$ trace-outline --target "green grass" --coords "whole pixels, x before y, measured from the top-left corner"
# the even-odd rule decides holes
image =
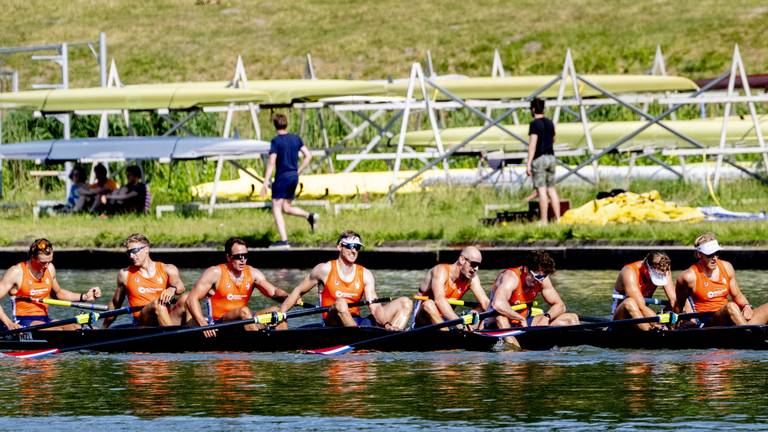
[[[407,76],[411,62],[423,60],[426,50],[431,50],[438,72],[490,75],[492,50],[498,47],[508,71],[515,74],[559,73],[566,48],[572,48],[577,69],[582,72],[622,73],[644,73],[651,65],[656,45],[661,45],[666,55],[669,72],[700,78],[721,73],[730,60],[734,43],[740,43],[748,70],[763,72],[768,64],[768,49],[761,34],[768,25],[768,10],[761,0],[723,2],[714,0],[650,1],[619,0],[608,2],[579,0],[545,2],[532,0],[468,2],[459,0],[391,1],[308,1],[290,2],[231,0],[211,1],[183,0],[142,1],[42,0],[7,0],[0,21],[0,46],[16,46],[96,39],[100,30],[108,33],[109,56],[115,58],[125,83],[218,79],[229,79],[238,53],[243,55],[250,78],[300,78],[306,53],[311,53],[320,77],[378,79],[388,76]],[[99,84],[94,59],[85,49],[72,52],[73,86]],[[27,55],[13,55],[3,61],[12,66],[24,65],[22,83],[53,81],[53,68],[43,62],[30,62]]]
[[[528,207],[522,200],[526,192],[509,193],[487,188],[436,188],[424,193],[399,196],[391,207],[343,212],[337,216],[321,211],[321,223],[315,233],[310,232],[306,220],[287,218],[290,241],[307,246],[332,245],[338,233],[346,229],[354,229],[363,235],[367,244],[374,246],[408,244],[416,240],[421,247],[432,247],[480,242],[485,244],[514,243],[526,244],[540,242],[567,244],[571,242],[640,243],[650,242],[688,244],[704,231],[715,231],[721,241],[731,244],[768,244],[768,222],[694,223],[650,223],[633,225],[575,226],[552,225],[543,227],[533,223],[517,223],[488,227],[480,224],[485,204],[510,203],[520,210]],[[61,246],[84,247],[117,247],[131,232],[144,232],[155,244],[170,246],[219,246],[228,236],[243,236],[254,246],[266,246],[277,238],[270,211],[255,210],[219,211],[212,218],[201,213],[194,215],[167,214],[160,220],[150,217],[119,217],[104,219],[91,216],[66,216],[45,217],[31,223],[29,214],[18,209],[8,211],[3,219],[0,245],[25,245],[34,238],[45,236]],[[717,193],[723,207],[734,210],[759,211],[768,203],[768,189],[751,181],[723,183]],[[629,189],[640,192],[656,189],[660,191],[664,200],[692,206],[712,205],[712,199],[702,185],[677,182],[658,182],[634,181]],[[598,189],[573,185],[560,188],[561,196],[570,200],[574,208],[592,199]],[[604,184],[602,189],[609,189],[615,185]]]

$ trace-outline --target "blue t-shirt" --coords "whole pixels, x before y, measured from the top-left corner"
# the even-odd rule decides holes
[[[300,150],[304,145],[300,137],[294,134],[276,135],[271,141],[271,145],[269,154],[276,154],[276,170],[275,177],[288,174],[297,174],[298,168],[298,156]]]

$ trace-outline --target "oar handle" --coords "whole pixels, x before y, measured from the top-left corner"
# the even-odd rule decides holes
[[[670,306],[670,302],[667,300],[658,299],[654,298],[644,298],[645,304],[649,304],[666,306]],[[613,295],[612,293],[612,298],[618,300],[623,300],[627,298],[627,296],[625,295],[614,293]]]
[[[482,305],[478,302],[470,301],[465,301],[460,299],[448,298],[447,301],[450,305],[458,306],[477,307]],[[414,295],[413,299],[422,301],[429,300],[429,296],[418,295]]]
[[[0,332],[0,337],[5,336],[56,327],[71,324],[91,324],[96,321],[103,318],[125,314],[139,311],[144,308],[141,306],[136,306],[134,307],[125,307],[117,309],[100,312],[82,313],[70,318],[50,322],[16,329],[12,329]]]
[[[48,298],[39,299],[23,296],[16,296],[15,301],[24,301],[28,302],[41,303],[53,306],[69,307],[73,307],[81,309],[90,310],[107,311],[109,306],[105,305],[83,302],[77,302]]]
[[[285,314],[285,317],[276,322],[259,322],[262,324],[276,324],[284,319],[293,318],[310,315],[327,312],[331,310],[334,306],[325,306],[321,307],[317,307],[310,309],[291,312]],[[369,301],[360,301],[348,304],[348,307],[354,307],[365,306],[378,303],[387,303],[392,301],[391,297],[383,297]],[[267,316],[274,318],[276,317],[272,314],[264,314],[265,318]]]

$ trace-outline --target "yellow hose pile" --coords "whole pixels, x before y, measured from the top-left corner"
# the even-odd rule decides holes
[[[567,224],[582,224],[605,225],[609,223],[638,223],[651,221],[674,222],[684,221],[693,222],[704,220],[704,214],[696,208],[681,206],[671,202],[663,202],[658,191],[654,190],[648,192],[639,194],[627,192],[611,197],[591,201],[577,208],[568,210],[560,219],[560,223]]]

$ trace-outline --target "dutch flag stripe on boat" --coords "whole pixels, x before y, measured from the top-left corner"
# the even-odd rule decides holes
[[[47,356],[55,354],[59,352],[59,349],[54,348],[54,349],[41,350],[35,351],[27,351],[12,353],[0,353],[4,356],[26,359],[33,359]]]
[[[348,345],[344,345],[342,346],[338,346],[326,348],[317,349],[313,350],[308,350],[309,353],[326,355],[330,356],[344,354],[354,349]]]

